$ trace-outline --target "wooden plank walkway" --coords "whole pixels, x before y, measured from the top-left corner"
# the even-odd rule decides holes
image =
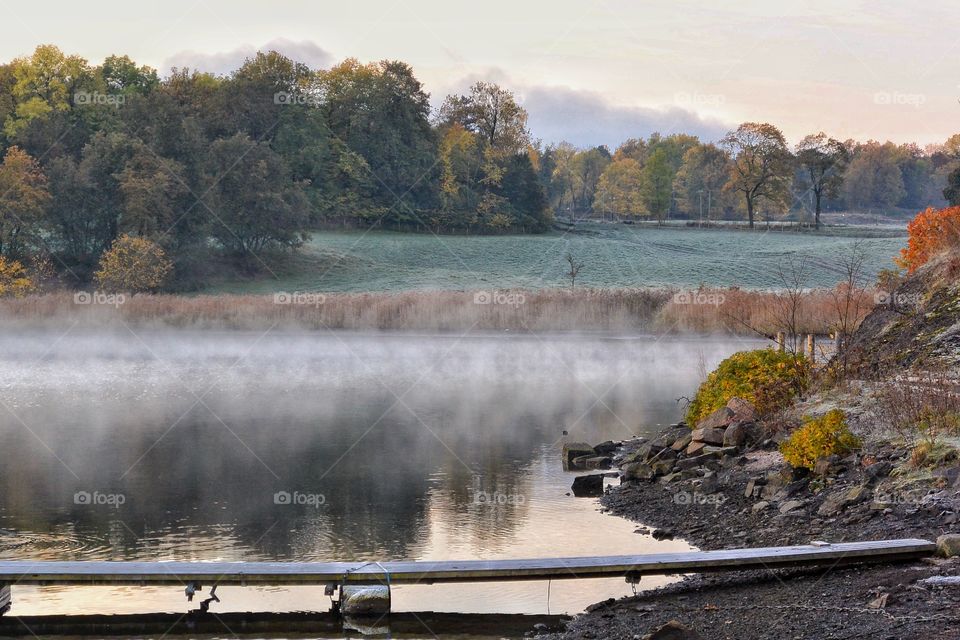
[[[190,583],[213,585],[304,585],[366,583],[396,584],[568,579],[610,577],[635,579],[639,576],[734,570],[896,561],[932,555],[936,549],[935,543],[918,539],[893,540],[745,549],[617,556],[459,561],[329,562],[168,562],[62,561],[0,561],[0,585],[184,585]]]

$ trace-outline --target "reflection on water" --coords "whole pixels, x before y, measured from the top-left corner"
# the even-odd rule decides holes
[[[630,437],[680,417],[676,399],[691,392],[697,382],[700,359],[708,366],[745,345],[742,341],[635,338],[389,336],[188,332],[65,333],[5,334],[0,341],[0,557],[7,559],[307,560],[491,558],[614,554],[685,548],[682,542],[658,543],[636,534],[630,523],[600,514],[595,501],[568,496],[572,475],[561,470],[558,451],[564,438],[594,442]],[[395,590],[395,609],[476,612],[575,613],[591,602],[627,592],[616,579],[567,582],[402,587]],[[177,589],[22,588],[15,590],[15,613],[183,611],[187,605]],[[224,589],[221,610],[323,610],[329,604],[320,589]]]

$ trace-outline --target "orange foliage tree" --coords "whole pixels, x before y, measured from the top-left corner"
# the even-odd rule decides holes
[[[908,224],[908,246],[902,250],[896,263],[911,273],[927,262],[934,256],[952,247],[960,247],[960,205],[937,210],[929,208],[917,215],[915,219]]]

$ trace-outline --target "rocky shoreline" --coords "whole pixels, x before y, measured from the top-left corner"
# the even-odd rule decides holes
[[[949,460],[920,479],[905,478],[908,452],[880,441],[869,441],[854,455],[821,459],[812,472],[791,469],[755,417],[749,404],[735,399],[692,429],[678,424],[653,438],[630,441],[604,456],[575,445],[564,460],[573,468],[603,468],[606,463],[618,468],[621,484],[604,492],[600,501],[606,511],[656,529],[656,537],[679,537],[702,549],[791,545],[820,540],[829,542],[916,537],[940,541],[942,557],[916,562],[823,569],[760,571],[690,576],[670,586],[616,601],[601,602],[576,618],[555,638],[574,639],[614,638],[664,640],[783,638],[960,638],[960,492],[960,461]],[[926,580],[943,577],[956,578],[936,585]]]

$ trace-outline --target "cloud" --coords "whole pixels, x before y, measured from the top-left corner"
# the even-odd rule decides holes
[[[166,59],[161,70],[165,72],[174,67],[195,69],[216,74],[228,74],[241,66],[245,60],[254,56],[256,52],[274,50],[296,61],[306,64],[313,69],[329,67],[335,60],[332,54],[310,41],[296,42],[279,37],[257,48],[247,43],[230,51],[213,53],[205,53],[194,51],[181,51]]]
[[[666,135],[672,133],[686,133],[699,136],[702,141],[716,141],[730,129],[730,125],[711,118],[705,118],[693,111],[673,105],[662,109],[611,105],[601,94],[562,87],[535,86],[517,92],[529,114],[529,127],[534,137],[542,139],[546,143],[565,141],[583,147],[605,144],[612,150],[627,138],[646,137],[655,131]]]

